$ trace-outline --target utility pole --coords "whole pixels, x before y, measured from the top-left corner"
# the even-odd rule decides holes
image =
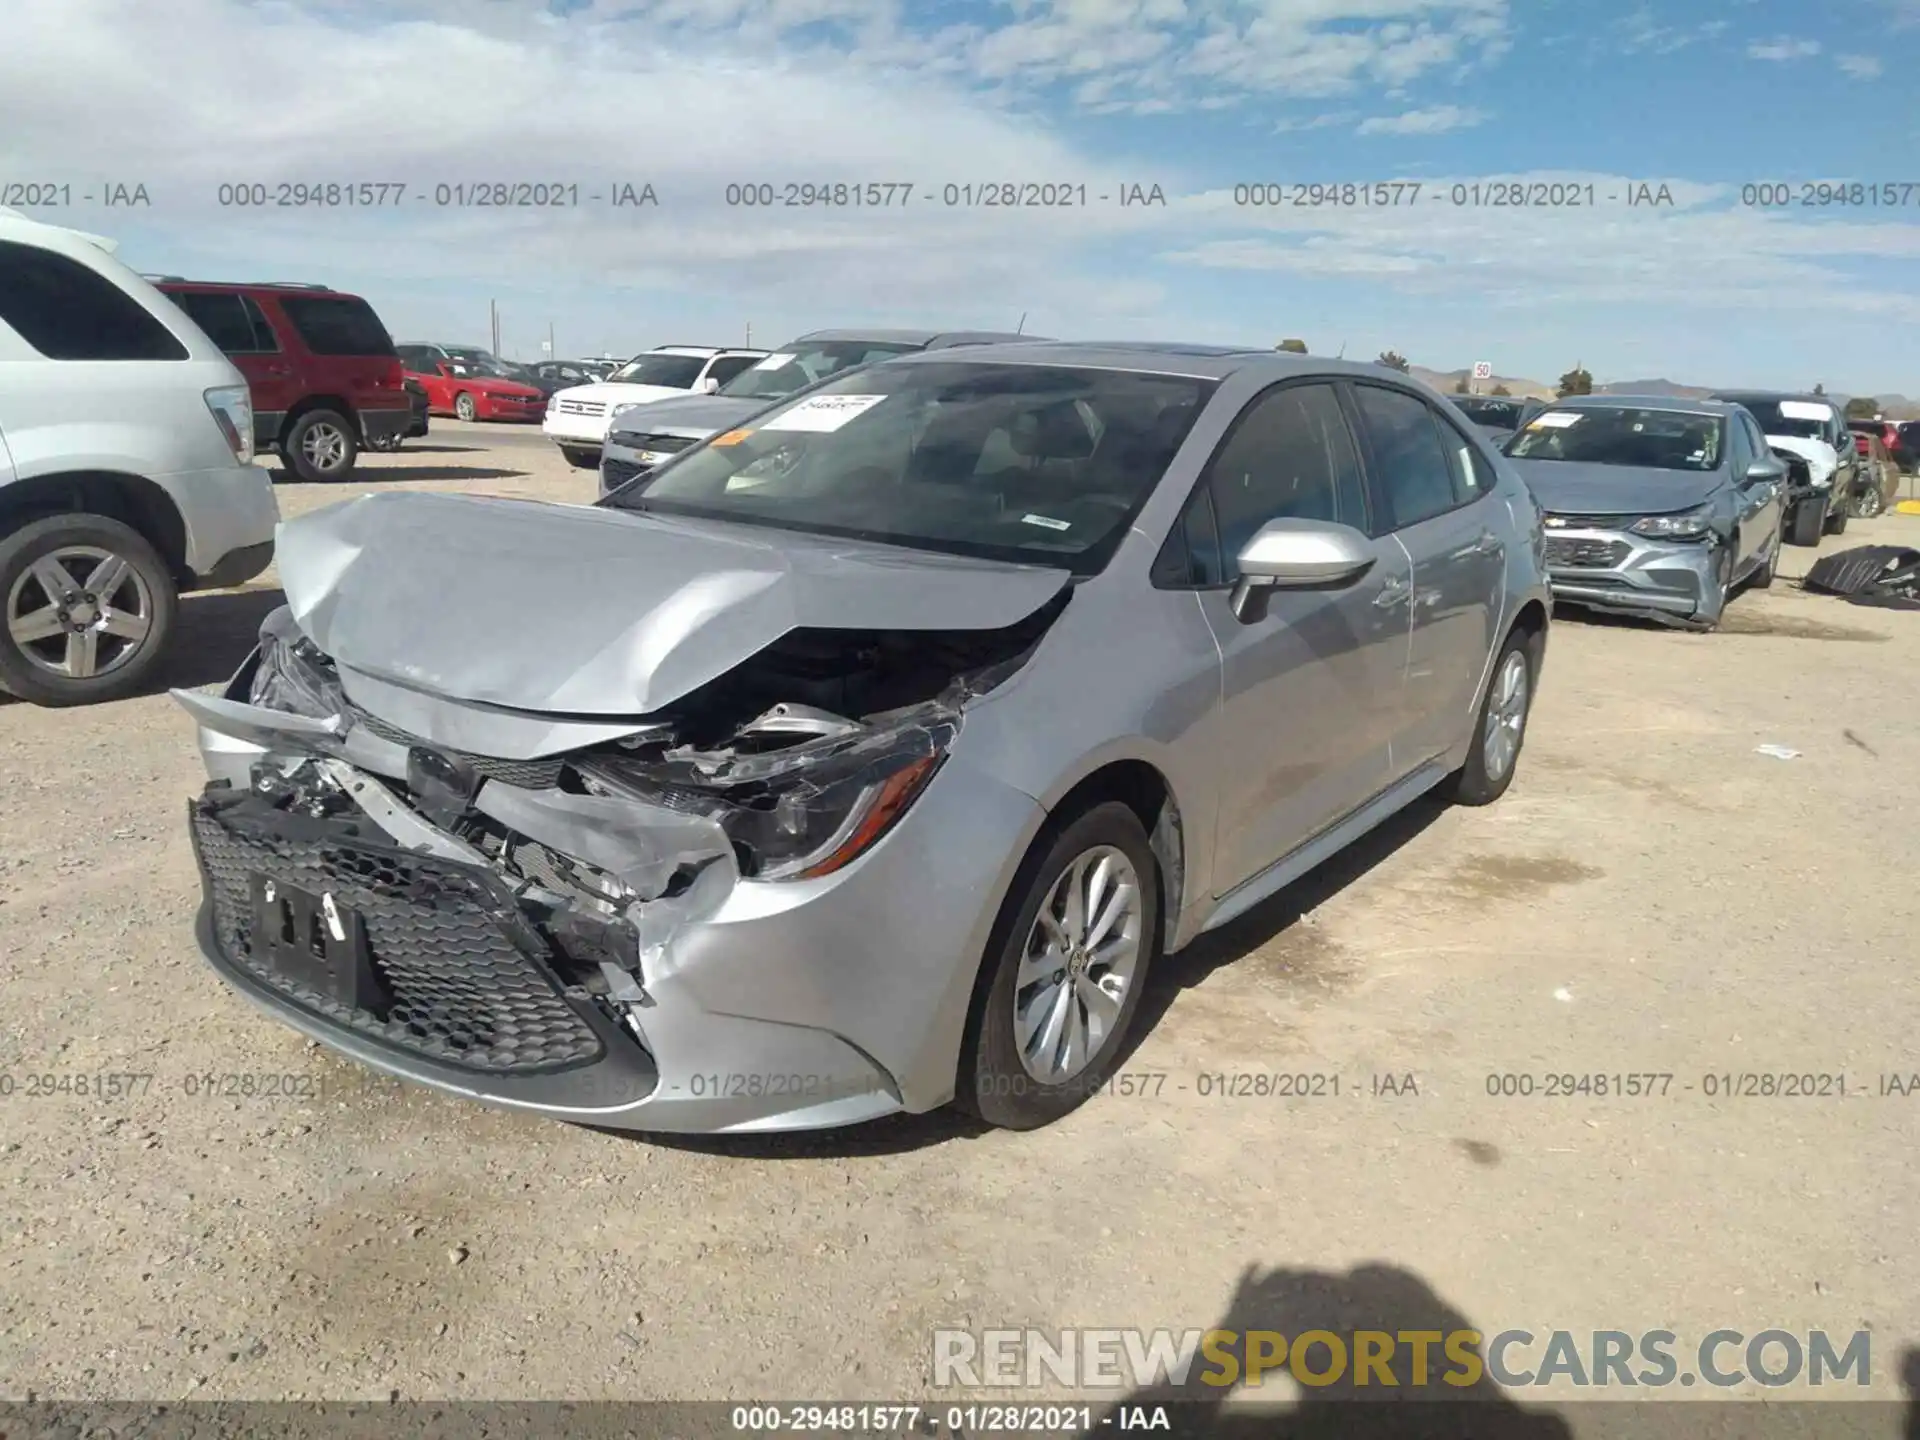
[[[550,319],[549,326],[549,334],[547,346],[547,358],[554,361],[558,358],[554,337],[554,325]]]
[[[490,300],[491,348],[491,353],[498,358],[500,351],[499,326],[499,318],[496,300]]]
[[[1023,335],[1024,331],[1024,325],[1028,312],[1023,311],[1015,331],[1017,335]]]
[[[752,335],[752,328],[751,321],[746,322],[746,335],[745,348],[751,349]]]

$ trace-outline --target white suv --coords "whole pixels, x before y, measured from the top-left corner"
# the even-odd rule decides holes
[[[247,383],[236,367],[181,308],[111,255],[112,242],[38,221],[0,207],[0,604],[0,688],[35,704],[62,706],[120,698],[143,688],[162,659],[175,624],[178,592],[241,585],[271,565],[278,512],[269,471],[252,464],[253,420]]]
[[[550,397],[543,423],[544,432],[557,443],[570,463],[578,468],[598,468],[602,444],[614,417],[629,409],[658,400],[714,392],[737,375],[767,357],[770,351],[670,345],[639,354],[601,382],[560,390]]]

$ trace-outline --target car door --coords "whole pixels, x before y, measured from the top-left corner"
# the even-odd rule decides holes
[[[1357,583],[1342,589],[1269,592],[1263,612],[1241,621],[1229,603],[1240,550],[1264,522],[1286,517],[1334,520],[1371,537],[1373,530],[1358,453],[1334,385],[1306,380],[1274,386],[1252,399],[1222,438],[1190,500],[1176,533],[1190,564],[1184,575],[1156,574],[1156,584],[1193,589],[1221,653],[1221,703],[1206,743],[1217,774],[1215,894],[1223,894],[1254,877],[1386,787],[1391,724],[1404,674],[1412,575],[1405,552],[1391,536],[1371,540],[1376,564]]]
[[[1506,575],[1505,535],[1512,521],[1493,494],[1495,473],[1467,435],[1416,393],[1372,382],[1352,382],[1348,389],[1365,455],[1372,499],[1389,534],[1404,546],[1412,566],[1411,626],[1400,712],[1390,750],[1389,771],[1396,780],[1456,745],[1473,723],[1482,680],[1498,637]]]
[[[1744,493],[1751,494],[1754,507],[1752,521],[1756,534],[1755,544],[1762,552],[1770,545],[1784,522],[1787,499],[1787,480],[1785,476],[1763,485],[1744,486],[1745,467],[1736,470],[1736,483],[1742,483]],[[1757,421],[1749,414],[1743,411],[1737,415],[1737,428],[1745,437],[1750,454],[1748,463],[1775,458]]]
[[[283,352],[272,326],[257,304],[238,290],[198,290],[169,292],[171,297],[233,362],[247,380],[254,413],[256,444],[264,447],[276,442],[286,415],[304,394],[302,379],[288,355]]]

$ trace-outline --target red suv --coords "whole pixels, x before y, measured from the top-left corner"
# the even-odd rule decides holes
[[[411,424],[411,404],[392,338],[365,299],[322,286],[290,283],[214,283],[163,277],[154,281],[214,340],[249,381],[257,450],[278,449],[287,468],[302,482],[334,482],[350,476],[360,447],[406,433]]]

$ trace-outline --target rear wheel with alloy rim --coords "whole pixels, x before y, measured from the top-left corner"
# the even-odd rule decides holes
[[[1440,796],[1458,804],[1478,806],[1492,803],[1505,793],[1513,778],[1524,742],[1538,654],[1532,635],[1517,627],[1508,637],[1494,666],[1466,763],[1441,785]]]
[[[1158,870],[1142,824],[1132,809],[1116,801],[1095,806],[1037,842],[1006,900],[976,995],[957,1084],[958,1103],[995,1126],[1034,1129],[1068,1113],[1104,1084],[1120,1053],[1159,942],[1160,898]]]
[[[5,599],[4,632],[0,634],[0,686],[22,699],[45,706],[69,706],[121,698],[139,689],[162,658],[177,610],[174,581],[163,561],[144,538],[123,523],[96,515],[70,514],[39,520],[0,540],[0,595]]]
[[[330,410],[312,410],[301,415],[288,430],[281,449],[287,464],[299,480],[310,483],[327,483],[345,480],[351,474],[358,449],[355,428],[343,415]]]
[[[1871,519],[1878,517],[1885,509],[1884,486],[1877,478],[1874,482],[1857,490],[1854,497],[1852,512],[1854,518]]]

